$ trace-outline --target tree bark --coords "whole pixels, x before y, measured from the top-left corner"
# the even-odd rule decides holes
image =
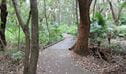
[[[31,66],[30,64],[29,74],[36,74],[37,66],[38,59],[39,53],[39,34],[38,21],[38,13],[37,0],[30,0],[31,16],[31,22],[32,26],[30,27],[32,27],[31,32],[32,36],[31,34],[31,53],[30,62]]]
[[[74,45],[72,49],[73,49],[74,52],[80,55],[87,56],[85,55],[89,55],[88,44],[88,40],[90,29],[90,21],[89,12],[90,8],[91,0],[78,0],[79,4],[80,14],[80,23],[78,31],[79,30],[78,32],[80,33],[78,35],[76,44]]]
[[[0,33],[0,49],[3,50],[4,50],[4,46],[5,47],[7,43],[6,44],[5,32],[6,24],[8,12],[7,11],[7,7],[6,0],[2,0],[1,5],[1,20]]]

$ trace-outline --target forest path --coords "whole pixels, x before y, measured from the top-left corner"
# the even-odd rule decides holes
[[[71,36],[67,35],[64,40],[44,50],[40,52],[39,56],[38,67],[37,74],[95,74],[91,72],[87,72],[89,71],[83,69],[79,66],[77,64],[71,57],[70,52],[68,49],[69,48],[75,43],[75,39]]]

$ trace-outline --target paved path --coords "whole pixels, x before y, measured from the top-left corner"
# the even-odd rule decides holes
[[[95,74],[91,72],[87,72],[86,70],[84,70],[77,65],[75,61],[73,61],[72,57],[71,59],[70,51],[67,49],[70,47],[74,44],[75,41],[72,37],[68,36],[69,37],[65,38],[66,39],[46,49],[41,52],[40,53],[38,65],[38,69],[37,74]]]

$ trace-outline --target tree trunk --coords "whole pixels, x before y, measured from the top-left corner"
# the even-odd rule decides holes
[[[24,65],[24,69],[23,74],[28,74],[29,73],[29,69],[30,63],[29,64],[30,61],[29,56],[30,58],[30,53],[31,45],[30,47],[31,42],[30,44],[31,40],[30,42],[30,36],[29,25],[28,27],[31,16],[31,12],[30,10],[29,15],[26,25],[27,25],[25,33],[25,42],[26,46],[25,49],[26,47],[25,52]]]
[[[58,0],[58,10],[59,8],[58,17],[59,15],[58,20],[58,24],[61,25],[61,0]]]
[[[6,44],[5,32],[6,24],[8,12],[7,11],[7,7],[6,0],[2,0],[1,5],[1,20],[0,33],[0,49],[4,50],[4,46],[5,47],[7,43]]]
[[[47,9],[46,0],[44,0],[44,9],[45,13],[44,13],[46,25],[47,26],[48,36],[49,40],[48,41],[49,43],[51,36],[49,35],[51,35],[49,27],[48,19],[47,15],[47,11],[46,7]]]
[[[95,16],[95,11],[97,0],[94,1],[93,10],[93,19]]]
[[[25,44],[26,42],[25,51],[24,64],[24,69],[23,74],[29,74],[28,70],[29,72],[29,63],[30,49],[30,34],[29,27],[28,23],[29,25],[30,15],[31,15],[29,12],[29,15],[26,25],[21,15],[20,16],[20,12],[18,2],[17,0],[12,0],[16,14],[19,24],[21,27],[25,35],[25,40],[26,38],[25,42],[26,40]]]
[[[29,31],[26,35],[25,33],[25,52],[24,65],[24,69],[23,74],[28,74],[29,72],[29,67],[30,63],[29,62],[30,50],[30,35]]]
[[[31,31],[32,29],[31,34],[32,34],[31,37],[31,51],[30,64],[31,64],[29,70],[29,74],[36,74],[37,66],[39,51],[39,34],[38,21],[38,13],[37,0],[30,0],[31,14],[31,22],[32,26],[30,27],[32,27]]]
[[[78,20],[79,22],[78,17],[78,0],[76,0],[76,5],[75,9],[76,15],[76,23],[78,26]]]
[[[108,1],[110,8],[112,16],[113,19],[115,24],[118,25],[118,21],[116,15],[114,11],[113,6],[110,0],[108,0]]]
[[[78,31],[79,29],[78,33],[79,32],[77,39],[77,42],[76,43],[73,47],[74,52],[80,55],[84,55],[85,56],[89,54],[88,45],[88,40],[90,29],[90,21],[89,12],[90,8],[91,0],[78,0],[79,4],[80,14],[80,23]]]

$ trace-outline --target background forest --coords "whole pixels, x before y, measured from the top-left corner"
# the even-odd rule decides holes
[[[78,19],[77,17],[79,13],[78,14],[78,9],[76,6],[76,1],[68,1],[62,0],[64,1],[54,0],[55,1],[51,0],[44,1],[44,0],[38,2],[39,14],[39,24],[40,32],[40,43],[43,43],[41,44],[46,45],[57,40],[59,40],[63,38],[62,34],[65,33],[76,35],[77,33],[77,27]],[[91,23],[91,30],[92,34],[94,32],[98,34],[98,35],[103,35],[105,34],[103,33],[108,34],[104,32],[104,30],[109,31],[113,33],[114,37],[125,37],[126,33],[125,31],[126,27],[125,25],[126,23],[126,19],[125,10],[126,6],[125,2],[122,1],[116,2],[117,1],[113,2],[112,0],[113,9],[113,13],[110,7],[108,2],[98,1],[97,0],[96,4],[92,3],[91,10],[90,9]],[[16,18],[14,9],[12,4],[11,1],[8,1],[8,16],[6,30],[6,38],[9,44],[19,46],[19,45],[23,45],[24,41],[24,37],[23,33],[18,24],[17,18]],[[29,13],[29,1],[25,0],[27,1],[22,0],[21,2],[20,0],[21,15],[22,15],[24,20],[26,20]],[[116,23],[114,18],[115,16],[118,20],[118,22]],[[94,37],[97,38],[97,37],[98,36]],[[104,33],[101,32],[103,31]],[[103,36],[99,36],[101,37]],[[113,15],[114,13],[114,16]],[[100,30],[101,29],[103,30]]]

